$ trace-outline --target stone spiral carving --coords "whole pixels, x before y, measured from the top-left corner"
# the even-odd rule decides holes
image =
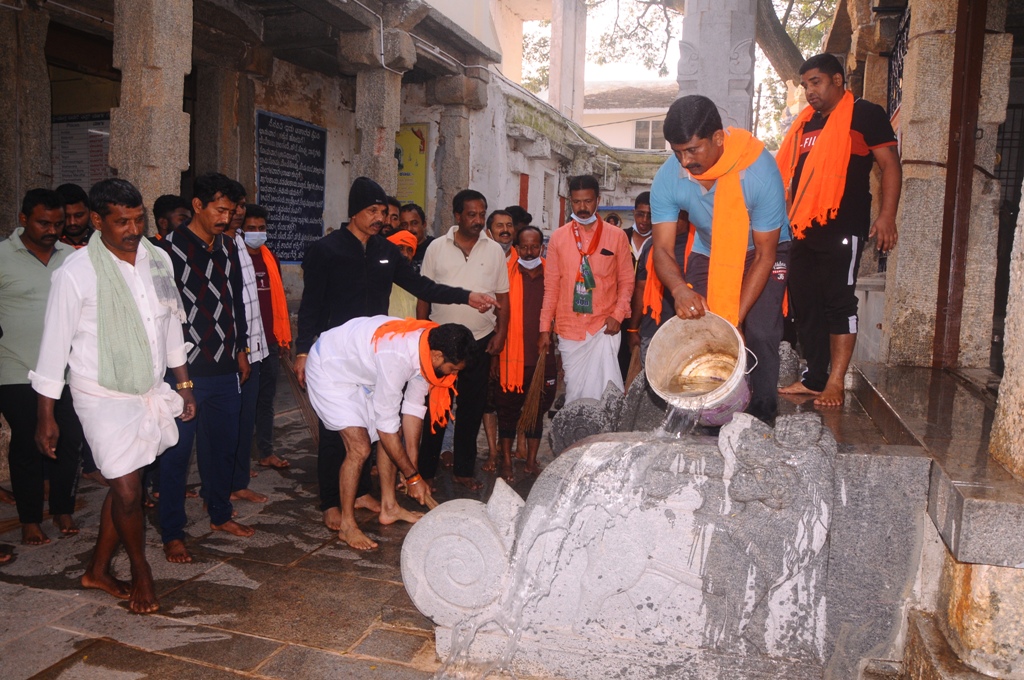
[[[420,610],[440,625],[453,625],[468,615],[485,607],[498,598],[508,564],[508,554],[498,528],[491,519],[484,504],[470,499],[458,499],[446,503],[422,518],[404,542],[401,561],[403,581]]]

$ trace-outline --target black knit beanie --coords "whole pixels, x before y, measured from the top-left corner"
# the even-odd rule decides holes
[[[387,205],[387,195],[380,185],[366,177],[357,177],[353,183],[349,193],[348,214],[350,218],[367,208],[374,205]]]

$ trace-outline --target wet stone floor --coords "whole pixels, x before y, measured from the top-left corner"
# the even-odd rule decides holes
[[[212,533],[200,499],[187,499],[189,548],[194,558],[190,565],[172,565],[164,559],[154,510],[147,511],[147,554],[156,579],[161,611],[148,617],[130,614],[123,603],[99,591],[81,589],[78,584],[96,539],[99,511],[106,489],[83,478],[75,517],[82,531],[75,537],[61,537],[48,519],[43,526],[53,542],[41,547],[20,546],[20,530],[14,506],[0,504],[0,550],[14,550],[14,560],[0,567],[0,678],[89,678],[117,680],[138,678],[199,680],[241,677],[276,678],[336,678],[406,680],[430,678],[438,667],[431,623],[414,608],[400,581],[400,548],[409,525],[380,526],[374,514],[359,510],[360,525],[381,547],[371,552],[354,552],[323,526],[317,500],[315,449],[286,383],[282,380],[278,403],[276,449],[292,463],[287,471],[260,469],[250,488],[269,497],[269,503],[235,502],[238,520],[257,529],[250,539]],[[449,470],[439,473],[438,501],[460,496],[486,499],[493,487],[493,475],[477,472],[485,487],[476,493],[452,485]],[[114,562],[117,577],[129,579],[128,562],[122,551]],[[533,480],[528,477],[514,486],[525,497]],[[190,488],[199,488],[194,464]],[[403,498],[403,505],[415,510],[415,503]],[[542,450],[541,462],[551,458]]]

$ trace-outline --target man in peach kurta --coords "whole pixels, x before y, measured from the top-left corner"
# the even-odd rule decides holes
[[[634,285],[632,261],[628,239],[622,229],[604,223],[597,215],[599,184],[594,176],[585,175],[569,178],[572,220],[555,231],[549,241],[546,268],[544,301],[540,317],[539,352],[545,355],[551,340],[552,323],[557,334],[566,383],[566,404],[581,398],[600,399],[610,381],[620,390],[624,389],[617,356],[621,340],[620,327],[629,314],[631,297]]]

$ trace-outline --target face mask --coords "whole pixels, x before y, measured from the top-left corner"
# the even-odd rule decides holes
[[[244,241],[247,247],[254,249],[257,249],[264,245],[267,239],[267,233],[262,231],[244,232]]]
[[[582,225],[589,225],[594,223],[597,219],[597,215],[595,213],[588,218],[582,218],[578,217],[574,212],[572,215],[572,219],[578,223]]]
[[[532,259],[528,260],[521,258],[517,262],[524,268],[528,270],[532,270],[539,266],[543,260],[539,257]]]
[[[503,250],[506,255],[507,256],[512,247],[512,244],[510,243],[507,244],[499,243]]]
[[[635,223],[633,226],[633,230],[638,234],[642,236],[646,236],[650,234],[652,230],[653,225],[645,232],[641,231]]]

